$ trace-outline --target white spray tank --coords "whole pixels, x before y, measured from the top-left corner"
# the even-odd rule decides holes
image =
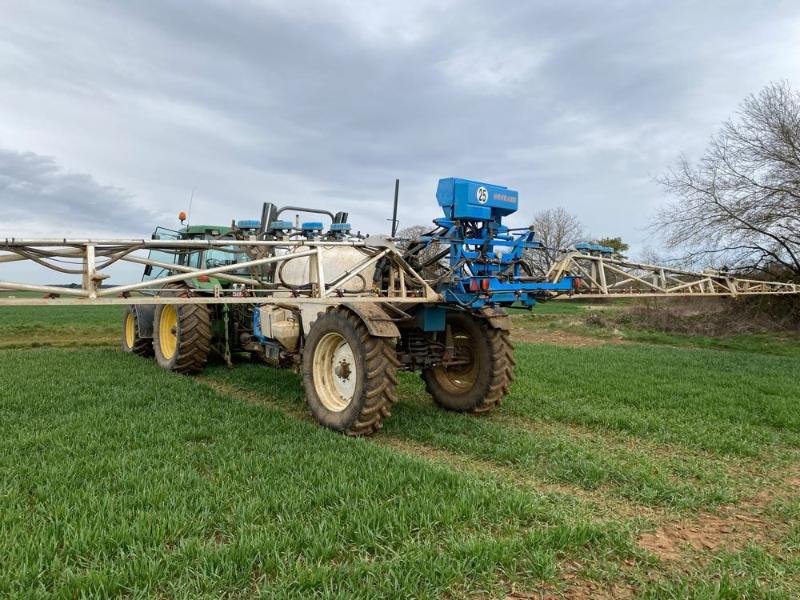
[[[369,255],[355,246],[330,245],[332,246],[322,246],[322,265],[325,284],[330,284],[367,259]],[[291,259],[279,266],[276,275],[276,280],[286,286],[299,288],[308,286],[312,281],[312,275],[315,271],[315,265],[316,257],[303,256],[295,259]],[[346,292],[363,293],[368,292],[372,287],[375,268],[374,264],[366,268],[339,288]],[[308,251],[308,247],[299,246],[290,253],[300,253]]]

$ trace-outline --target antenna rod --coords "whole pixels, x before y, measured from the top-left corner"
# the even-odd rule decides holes
[[[395,182],[394,196],[393,213],[392,222],[391,237],[395,237],[398,223],[397,218],[397,214],[399,194],[399,179],[396,179]]]
[[[195,192],[194,187],[191,192],[189,203],[187,218],[187,227],[190,225],[191,221],[191,214],[194,195]]]

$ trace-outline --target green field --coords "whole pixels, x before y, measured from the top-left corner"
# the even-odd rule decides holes
[[[518,377],[502,407],[482,419],[436,410],[416,375],[402,375],[400,399],[383,431],[369,439],[350,439],[319,428],[306,413],[299,375],[245,362],[232,369],[213,363],[201,377],[189,378],[161,371],[155,364],[117,351],[121,309],[0,307],[0,597],[199,597],[475,598],[602,597],[795,598],[800,594],[800,341],[788,337],[772,345],[761,336],[716,340],[628,331],[593,331],[580,320],[585,306],[550,303],[539,313],[513,315]]]

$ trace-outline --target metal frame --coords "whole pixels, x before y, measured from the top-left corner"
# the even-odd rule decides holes
[[[0,271],[5,263],[27,262],[80,277],[80,287],[63,287],[0,280],[0,291],[42,292],[47,297],[0,297],[0,306],[4,305],[198,304],[244,304],[329,305],[343,302],[415,304],[446,302],[420,274],[409,266],[390,241],[290,239],[264,241],[227,239],[197,240],[91,239],[0,239]],[[542,287],[543,295],[564,299],[580,297],[596,298],[688,296],[727,296],[800,294],[800,284],[736,278],[720,271],[697,272],[613,258],[607,255],[570,252],[553,265]],[[250,261],[204,269],[161,261],[142,254],[154,250],[170,253],[215,249],[249,255]],[[267,265],[281,265],[302,257],[310,260],[309,283],[300,289],[283,285],[280,281],[268,281],[257,274],[258,268]],[[165,270],[169,274],[153,279],[104,288],[101,283],[108,278],[107,268],[118,261],[151,266]],[[331,281],[325,276],[323,255],[326,249],[339,246],[354,247],[364,252],[364,259]],[[347,292],[344,285],[382,260],[389,261],[389,289]],[[159,296],[159,292],[166,285],[187,281],[206,276],[238,284],[231,288],[195,289],[190,297]],[[570,285],[568,293],[555,288],[569,278],[580,279],[582,285]],[[237,272],[250,269],[249,277]]]
[[[787,282],[776,282],[737,278],[722,271],[712,271],[696,272],[657,265],[634,262],[602,255],[570,252],[552,266],[546,277],[549,282],[556,282],[569,275],[580,278],[583,284],[572,291],[571,296],[612,298],[619,297],[710,296],[778,295],[800,294],[800,284]]]
[[[284,304],[357,302],[428,303],[443,300],[426,281],[406,263],[390,241],[379,240],[369,243],[362,240],[339,241],[296,239],[261,241],[245,241],[234,239],[195,240],[79,239],[0,239],[0,263],[23,262],[35,263],[54,271],[80,276],[80,287],[62,287],[0,280],[0,291],[40,292],[49,296],[45,298],[16,298],[0,297],[0,305],[36,305],[59,304],[86,305],[109,304],[164,304],[187,303],[210,304],[255,304],[278,303]],[[153,250],[171,253],[215,249],[249,255],[249,261],[203,269],[156,260],[141,254]],[[299,289],[263,279],[256,274],[256,269],[264,265],[281,265],[300,258],[310,259],[310,284]],[[105,288],[101,284],[109,276],[106,269],[118,261],[154,266],[168,272],[167,276]],[[331,281],[326,279],[323,266],[325,249],[338,246],[354,247],[364,252],[364,259]],[[380,260],[389,261],[390,289],[348,293],[342,286],[376,264]],[[206,276],[239,284],[235,289],[218,286],[211,290],[196,290],[191,298],[162,297],[157,295],[164,286]],[[233,273],[250,269],[250,276]]]

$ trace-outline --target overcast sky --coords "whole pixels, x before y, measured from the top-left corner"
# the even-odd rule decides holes
[[[41,2],[2,0],[0,31],[0,235],[148,234],[156,224],[173,225],[195,189],[192,221],[227,223],[232,218],[258,218],[262,201],[348,210],[355,227],[366,232],[387,232],[394,178],[401,178],[401,226],[428,222],[439,214],[433,194],[439,177],[460,176],[518,188],[522,210],[513,224],[522,225],[538,210],[559,205],[576,214],[595,236],[620,235],[638,250],[653,243],[644,227],[665,197],[653,180],[683,152],[694,157],[744,97],[775,78],[800,83],[800,2],[530,2],[393,2],[268,2],[154,1],[116,2]]]

